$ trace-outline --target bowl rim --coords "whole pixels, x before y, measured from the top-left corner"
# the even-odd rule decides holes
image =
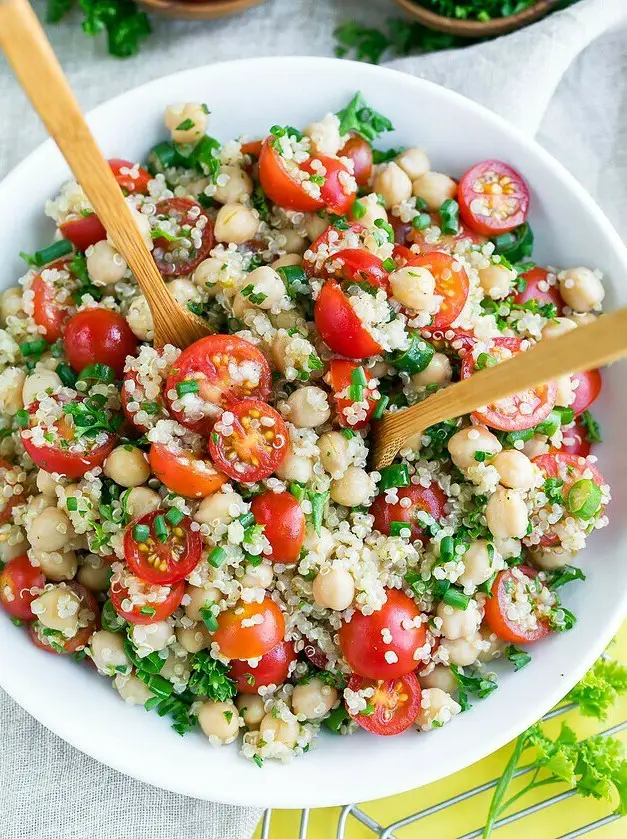
[[[394,69],[328,57],[300,56],[283,56],[233,60],[182,70],[130,89],[102,103],[87,114],[89,120],[117,109],[125,98],[133,98],[145,91],[159,88],[165,78],[184,84],[186,79],[204,71],[223,75],[245,66],[248,72],[257,68],[284,73],[291,64],[313,73],[323,65],[334,73],[350,64],[363,75],[391,85],[402,83],[409,88],[434,90],[446,108],[447,103],[475,111],[481,119],[523,146],[555,174],[585,206],[615,252],[627,276],[627,250],[618,234],[596,203],[568,170],[533,138],[525,135],[494,112],[458,93],[426,80]],[[113,743],[101,742],[97,748],[93,739],[77,735],[71,718],[59,718],[40,696],[29,692],[24,680],[20,683],[19,673],[0,669],[0,686],[31,715],[52,732],[82,752],[121,773],[156,787],[190,797],[236,805],[291,808],[337,806],[346,803],[346,795],[340,788],[322,795],[316,790],[309,790],[298,796],[292,793],[287,801],[280,790],[270,794],[264,786],[247,788],[245,799],[225,783],[209,794],[200,784],[193,791],[178,773],[164,775],[163,768],[137,758],[129,765],[129,756],[116,750]],[[560,701],[597,659],[618,630],[627,612],[627,585],[614,612],[560,681],[556,679],[552,689],[544,691],[533,711],[523,708],[497,731],[490,730],[477,744],[469,758],[467,749],[450,758],[444,769],[438,768],[424,780],[420,780],[418,786],[434,782],[463,769],[494,752],[512,740]],[[365,801],[401,793],[416,788],[416,777],[384,777],[380,774],[358,800]],[[19,187],[22,176],[35,161],[44,160],[56,148],[53,140],[49,138],[12,169],[0,183],[0,194]]]

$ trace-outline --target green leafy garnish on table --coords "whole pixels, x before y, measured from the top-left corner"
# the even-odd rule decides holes
[[[603,720],[612,706],[621,694],[627,693],[627,668],[610,658],[600,658],[583,678],[569,693],[566,698],[569,701],[577,703],[581,714]]]
[[[89,35],[96,35],[102,32],[106,32],[109,53],[120,58],[130,57],[139,51],[141,42],[151,31],[150,22],[145,12],[139,10],[137,4],[131,0],[77,0],[47,0],[45,20],[50,23],[56,23],[62,20],[78,5],[84,14],[82,26],[84,32]]]

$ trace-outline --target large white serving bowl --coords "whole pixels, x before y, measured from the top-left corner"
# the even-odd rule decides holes
[[[323,735],[311,752],[287,766],[269,762],[261,769],[240,757],[236,746],[214,749],[199,733],[180,738],[163,718],[125,705],[104,678],[98,677],[91,668],[40,651],[4,615],[0,616],[0,684],[33,716],[75,747],[122,772],[159,787],[200,798],[242,804],[283,807],[324,806],[382,797],[423,785],[468,766],[506,743],[558,702],[590,666],[616,632],[627,610],[627,522],[623,514],[627,498],[627,471],[625,366],[617,365],[606,372],[604,392],[595,409],[601,419],[605,442],[599,450],[600,467],[613,487],[611,526],[592,537],[582,561],[589,579],[573,586],[565,601],[579,619],[574,629],[538,644],[531,663],[518,674],[506,673],[497,692],[439,731],[388,738],[360,734],[345,738]],[[223,140],[240,135],[263,136],[274,123],[301,125],[343,106],[359,88],[370,105],[390,117],[397,130],[381,139],[380,146],[417,145],[427,148],[434,169],[457,176],[476,161],[497,157],[519,168],[531,187],[532,200],[531,222],[536,235],[538,263],[560,266],[597,266],[605,273],[608,309],[627,303],[627,252],[598,207],[565,169],[543,150],[489,111],[443,88],[397,72],[352,62],[313,58],[269,58],[218,64],[175,74],[131,91],[94,110],[88,119],[106,156],[142,160],[150,147],[165,135],[161,116],[167,103],[194,100],[206,102],[212,112],[210,132]],[[2,287],[13,285],[24,270],[17,252],[33,250],[49,242],[53,228],[42,212],[44,204],[68,177],[67,167],[52,142],[45,143],[0,184],[0,219],[3,232],[0,276]]]

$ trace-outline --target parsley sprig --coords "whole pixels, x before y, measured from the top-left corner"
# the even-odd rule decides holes
[[[348,105],[337,113],[340,123],[339,129],[341,134],[356,133],[372,144],[382,133],[395,130],[390,120],[370,107],[365,101],[361,93],[357,92]]]
[[[123,59],[134,55],[139,51],[141,42],[151,31],[150,22],[145,12],[139,10],[137,4],[131,0],[79,0],[78,4],[84,15],[82,26],[84,33],[93,36],[106,31],[109,54]],[[47,0],[45,20],[50,23],[57,23],[66,17],[76,5],[75,0]]]
[[[229,668],[220,662],[212,658],[207,650],[201,650],[193,655],[190,663],[192,672],[189,682],[189,690],[197,696],[202,696],[214,701],[226,701],[235,696],[237,692],[235,682],[226,675]]]
[[[122,415],[113,412],[103,406],[102,401],[97,394],[82,401],[68,403],[63,407],[64,413],[72,417],[74,422],[76,439],[97,437],[102,431],[113,434],[117,433],[123,420]]]

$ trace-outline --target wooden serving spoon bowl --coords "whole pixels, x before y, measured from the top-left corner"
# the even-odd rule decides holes
[[[191,20],[210,20],[242,13],[248,9],[261,4],[264,0],[140,0],[140,5],[147,11],[166,17]]]

